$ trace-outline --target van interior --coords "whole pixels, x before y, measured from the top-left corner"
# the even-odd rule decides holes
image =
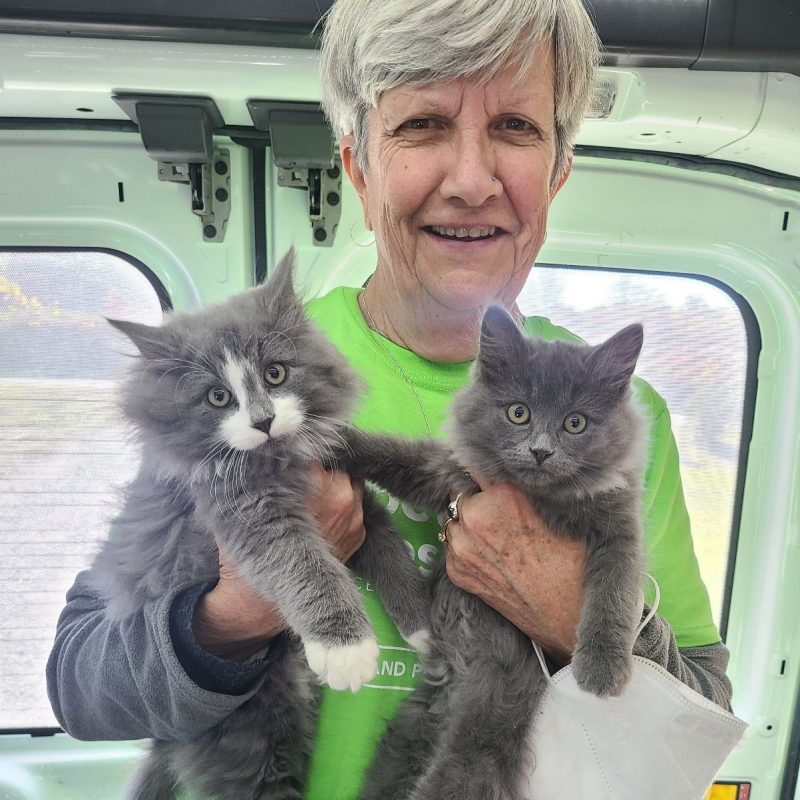
[[[115,404],[115,388],[131,353],[103,316],[158,324],[164,312],[213,304],[264,279],[289,246],[297,250],[298,280],[308,298],[340,285],[362,285],[374,267],[376,254],[319,105],[317,61],[322,2],[139,0],[135,7],[119,0],[2,0],[0,9],[0,798],[7,800],[117,800],[142,751],[143,742],[82,742],[61,731],[48,702],[43,672],[66,591],[78,571],[89,566],[119,503],[120,490],[136,471],[138,453]],[[605,48],[591,104],[577,140],[572,174],[551,208],[547,239],[519,301],[523,313],[544,315],[595,343],[632,321],[644,323],[645,344],[638,371],[667,399],[681,455],[681,471],[700,565],[723,639],[730,650],[735,713],[750,725],[744,741],[726,762],[709,799],[799,800],[800,730],[800,234],[800,2],[786,0],[590,0],[589,5]]]

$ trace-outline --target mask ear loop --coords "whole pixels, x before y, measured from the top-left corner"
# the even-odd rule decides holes
[[[636,631],[636,639],[639,636],[648,623],[652,620],[656,613],[660,602],[660,589],[658,583],[652,575],[645,573],[645,575],[652,583],[654,590],[654,601],[650,610],[638,627]]]
[[[543,652],[539,644],[531,638],[531,641],[533,648],[545,677],[548,682],[551,680],[551,675],[547,666]]]

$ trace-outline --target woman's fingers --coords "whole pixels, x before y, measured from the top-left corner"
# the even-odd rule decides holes
[[[318,465],[313,465],[311,469],[314,480],[314,488],[308,498],[309,509],[318,524],[321,535],[327,542],[336,558],[345,562],[361,547],[365,534],[363,523],[363,481],[351,478],[347,473],[336,471],[327,471]]]

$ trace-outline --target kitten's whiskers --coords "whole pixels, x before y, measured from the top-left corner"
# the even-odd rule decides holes
[[[330,436],[348,452],[352,454],[352,450],[341,431],[341,421],[330,417],[322,416],[306,412],[305,417],[315,420],[315,426],[329,432]],[[338,423],[338,427],[321,421],[323,420],[330,420],[335,423]]]
[[[276,340],[284,339],[291,347],[294,357],[297,358],[297,348],[295,342],[288,336],[288,332],[300,327],[300,325],[296,325],[282,331],[275,331],[270,333],[269,337],[266,337],[259,342],[259,349],[265,358],[269,350]]]
[[[237,491],[238,471],[243,460],[247,455],[246,451],[231,450],[229,456],[226,460],[226,466],[222,477],[223,483],[223,495],[226,506],[233,516],[249,529],[253,527],[245,516],[238,502],[238,498],[242,492]],[[223,516],[228,516],[222,509],[218,501],[218,506]]]
[[[310,451],[310,455],[316,460],[322,462],[326,462],[326,456],[328,462],[334,461],[334,453],[332,447],[319,432],[313,430],[313,428],[304,425],[298,429],[297,434],[306,445]]]
[[[246,468],[249,457],[249,451],[242,451],[239,461],[238,479],[240,491],[239,493],[252,503],[257,499],[252,495],[251,495],[247,486],[246,475]]]
[[[212,459],[219,454],[224,448],[228,446],[226,441],[223,438],[215,442],[211,449],[198,465],[194,468],[186,479],[185,484],[187,488],[194,482],[200,472],[208,463]]]
[[[218,374],[217,370],[205,354],[200,350],[187,342],[185,345],[189,352],[196,356],[199,362],[207,367],[210,373],[215,376]]]

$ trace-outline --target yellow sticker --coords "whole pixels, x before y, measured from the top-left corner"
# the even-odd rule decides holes
[[[738,785],[720,785],[716,784],[711,787],[706,795],[705,800],[737,800],[738,796]]]

